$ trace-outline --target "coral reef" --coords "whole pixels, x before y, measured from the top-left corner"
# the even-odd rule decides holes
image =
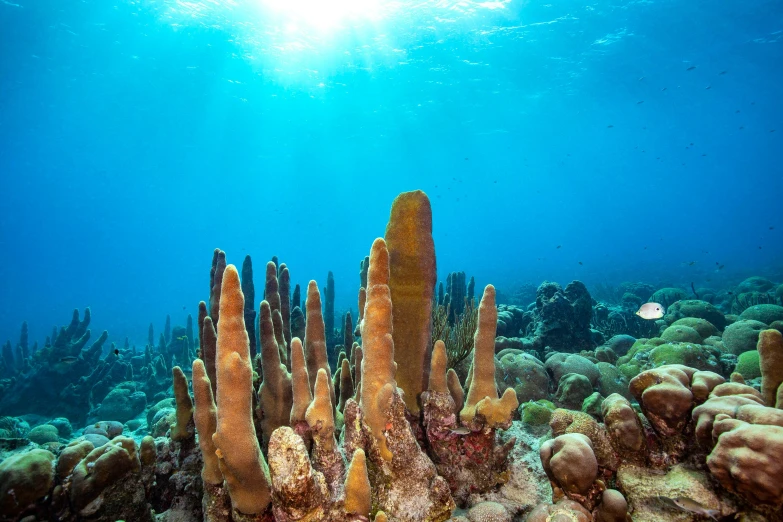
[[[275,258],[265,265],[263,299],[256,303],[250,256],[245,257],[241,275],[220,248],[213,251],[209,296],[182,327],[167,319],[156,344],[151,324],[146,347],[139,351],[129,342],[104,350],[107,333],[89,346],[90,309],[57,332],[41,348],[31,347],[26,323],[16,346],[6,343],[2,350],[0,412],[0,429],[0,520],[272,522],[334,522],[557,521],[695,520],[702,515],[782,522],[783,494],[783,339],[774,283],[760,278],[747,279],[736,288],[742,300],[714,290],[691,287],[697,299],[679,288],[636,283],[598,287],[596,303],[580,281],[523,288],[498,307],[495,286],[486,285],[476,306],[474,279],[453,271],[438,288],[431,207],[423,191],[401,194],[393,203],[384,238],[377,238],[360,266],[359,312],[334,314],[334,277],[330,271],[322,294],[316,281],[309,281],[304,308],[288,267]],[[633,310],[649,299],[666,305],[665,317],[644,323]]]

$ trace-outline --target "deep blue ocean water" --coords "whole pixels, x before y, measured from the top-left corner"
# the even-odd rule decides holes
[[[783,3],[769,0],[722,1],[649,0],[434,2],[275,0],[134,1],[0,0],[0,332],[0,340],[16,342],[21,321],[29,321],[32,341],[42,342],[53,326],[67,324],[72,308],[92,307],[94,332],[109,329],[110,340],[144,345],[150,321],[160,333],[167,313],[177,325],[207,296],[212,248],[226,249],[229,262],[240,265],[246,253],[254,256],[257,292],[261,292],[263,264],[274,254],[289,265],[294,282],[325,284],[327,271],[335,272],[338,311],[355,305],[360,261],[384,229],[394,195],[421,187],[432,199],[439,276],[458,269],[510,293],[521,284],[579,279],[589,285],[630,280],[721,288],[753,274],[783,280]]]

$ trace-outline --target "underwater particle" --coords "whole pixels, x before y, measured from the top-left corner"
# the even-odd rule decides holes
[[[709,85],[705,87],[705,90],[707,90],[711,89],[711,85]]]
[[[607,128],[612,128],[615,126],[613,125],[609,124],[611,125],[607,125]]]
[[[726,265],[722,265],[718,266],[717,270],[722,270],[725,266]]]
[[[724,70],[720,72],[719,75],[723,75],[727,74],[728,71],[726,70]]]
[[[71,364],[77,361],[77,357],[73,356],[66,356],[61,358],[59,362],[67,364]]]
[[[560,249],[562,245],[557,245],[556,249]]]
[[[578,263],[579,265],[583,265],[583,264],[580,260]]]
[[[667,90],[667,87],[663,87],[661,90],[662,92]]]
[[[691,71],[696,69],[697,68],[694,64],[694,66],[691,66],[686,69],[686,71]]]
[[[665,312],[663,305],[653,302],[649,302],[642,305],[636,313],[636,315],[644,319],[650,320],[654,320],[662,318],[664,316]]]
[[[467,161],[470,159],[467,157],[465,157],[464,160]]]
[[[774,230],[775,227],[774,226],[770,226],[769,229],[770,230]]]

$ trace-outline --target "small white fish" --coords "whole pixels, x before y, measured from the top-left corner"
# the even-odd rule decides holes
[[[465,427],[456,427],[458,428],[450,429],[450,432],[455,434],[458,435],[466,435],[472,432],[471,431],[471,430]]]
[[[642,305],[636,313],[636,315],[644,319],[649,320],[654,320],[662,318],[664,316],[665,312],[663,305],[653,302],[649,302]]]

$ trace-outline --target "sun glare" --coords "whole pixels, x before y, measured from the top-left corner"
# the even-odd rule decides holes
[[[356,21],[376,21],[383,18],[384,10],[391,2],[382,0],[260,0],[262,5],[267,9],[289,19],[289,27],[296,27],[303,24],[313,28],[328,30],[337,28],[347,22]]]

